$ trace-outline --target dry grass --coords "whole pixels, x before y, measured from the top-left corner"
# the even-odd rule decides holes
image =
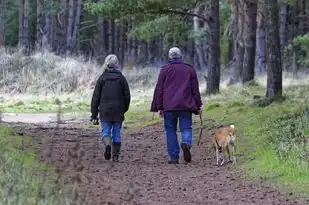
[[[102,66],[92,61],[86,61],[81,57],[60,57],[48,52],[39,52],[35,53],[30,56],[25,56],[20,52],[10,52],[0,49],[0,66],[1,70],[0,75],[0,104],[5,107],[5,111],[14,112],[25,112],[28,110],[32,112],[53,112],[56,106],[53,103],[57,97],[62,101],[65,110],[79,110],[88,109],[92,94],[97,78],[102,74]],[[137,108],[141,105],[146,103],[151,99],[160,68],[158,67],[148,67],[140,69],[123,70],[123,73],[127,79],[130,86],[131,92],[133,109]],[[200,76],[201,87],[205,87],[205,82],[201,74]],[[41,108],[45,103],[45,108]]]
[[[231,86],[227,86],[228,79],[221,82],[220,89],[221,89],[220,93],[215,95],[208,96],[204,97],[205,103],[217,103],[219,104],[233,102],[240,102],[244,103],[253,101],[253,96],[255,95],[263,97],[266,95],[267,74],[256,77],[255,82],[250,83],[246,87],[240,84],[236,84]],[[283,94],[290,100],[304,100],[309,97],[309,92],[304,92],[309,89],[308,83],[309,81],[309,76],[304,74],[299,76],[302,76],[298,78],[293,78],[292,74],[288,73],[283,73]],[[201,93],[204,93],[204,89],[202,89]]]

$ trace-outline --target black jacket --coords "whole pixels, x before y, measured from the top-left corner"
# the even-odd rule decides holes
[[[130,91],[128,83],[126,79],[121,72],[115,69],[109,69],[104,71],[97,81],[93,94],[91,104],[91,108],[92,118],[96,117],[100,111],[100,120],[115,122],[119,122],[124,121],[124,113],[128,111],[131,99],[130,95]]]

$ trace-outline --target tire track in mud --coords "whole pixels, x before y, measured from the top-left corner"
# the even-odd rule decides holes
[[[130,133],[125,133],[122,137],[122,144],[120,162],[116,164],[103,158],[103,147],[99,142],[99,130],[81,128],[76,124],[65,124],[61,126],[57,135],[53,136],[54,130],[52,126],[23,124],[12,125],[17,132],[32,136],[34,140],[34,148],[38,150],[38,155],[41,161],[60,167],[65,165],[68,150],[73,148],[79,141],[80,148],[84,153],[81,163],[84,168],[81,172],[81,181],[78,187],[80,198],[86,197],[84,204],[90,205],[105,204],[124,205],[128,204],[151,205],[215,205],[288,205],[305,205],[309,203],[303,199],[294,199],[290,196],[286,196],[271,188],[259,183],[243,182],[229,165],[219,168],[215,166],[215,158],[210,146],[210,139],[204,136],[199,149],[195,144],[192,150],[192,162],[186,165],[183,161],[181,152],[181,161],[179,165],[168,165],[166,152],[164,131],[161,123],[151,126],[145,127]],[[66,179],[66,183],[70,184],[76,171],[72,164],[68,168],[63,175]],[[49,158],[45,153],[52,141],[52,137],[54,142],[52,154]]]

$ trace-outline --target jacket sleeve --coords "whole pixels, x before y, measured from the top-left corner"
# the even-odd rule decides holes
[[[200,93],[199,88],[199,84],[196,72],[194,68],[192,69],[191,82],[192,93],[195,101],[198,108],[201,108],[202,106],[202,102]]]
[[[165,68],[161,69],[159,75],[156,86],[154,92],[153,98],[150,111],[153,112],[158,112],[159,110],[163,110],[163,94],[165,78],[166,77],[165,72]]]
[[[100,76],[96,83],[96,85],[92,96],[91,105],[91,109],[92,117],[94,118],[98,116],[100,100],[101,96],[102,83],[102,79],[103,80],[101,76]]]
[[[123,83],[124,99],[124,103],[125,107],[124,112],[127,112],[129,108],[131,99],[130,90],[128,83],[125,77],[123,75]]]

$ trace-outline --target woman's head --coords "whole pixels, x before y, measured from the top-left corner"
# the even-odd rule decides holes
[[[106,56],[103,66],[104,70],[108,69],[109,68],[119,68],[119,61],[117,56],[113,54],[109,54],[111,55]]]

